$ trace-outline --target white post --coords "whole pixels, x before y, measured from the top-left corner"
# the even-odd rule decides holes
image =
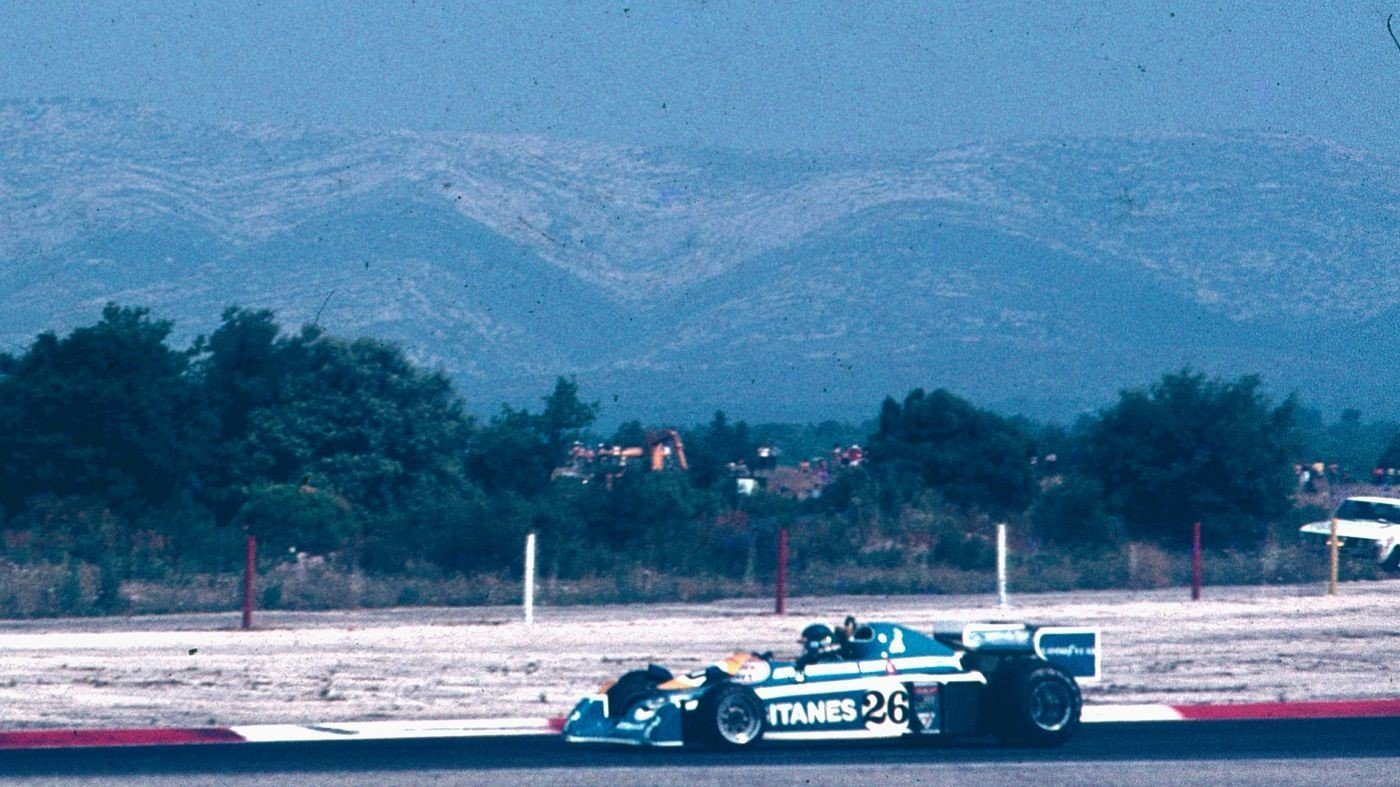
[[[524,607],[524,623],[531,626],[533,622],[533,611],[535,576],[535,566],[536,536],[534,532],[530,532],[527,536],[525,550],[523,603]]]
[[[1006,566],[1007,546],[1006,533],[1007,525],[1000,522],[997,526],[997,581],[998,607],[1002,609],[1006,608],[1008,604],[1007,593],[1007,573]]]

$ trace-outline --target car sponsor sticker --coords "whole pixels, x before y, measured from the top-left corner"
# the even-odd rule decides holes
[[[767,681],[772,675],[772,667],[766,660],[756,657],[752,657],[743,663],[733,677],[734,682],[747,685],[758,684]]]
[[[881,678],[861,682],[861,689],[770,700],[766,704],[766,716],[769,729],[775,732],[848,731],[861,730],[882,735],[898,735],[908,730],[913,714],[911,696],[907,687],[896,679]]]
[[[1099,632],[1096,628],[1045,627],[1036,632],[1034,643],[1035,651],[1044,659],[1062,668],[1081,681],[1094,680],[1100,678],[1100,655],[1098,646]]]
[[[774,728],[804,728],[851,727],[860,717],[857,697],[851,695],[815,699],[771,702],[768,706],[768,724]]]
[[[941,684],[913,684],[910,688],[910,699],[912,712],[917,723],[919,732],[927,734],[936,734],[941,732],[941,723],[939,713],[941,698]]]

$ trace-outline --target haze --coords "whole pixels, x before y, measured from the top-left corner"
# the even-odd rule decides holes
[[[605,142],[790,151],[879,153],[1017,138],[1243,128],[1321,137],[1380,153],[1400,151],[1400,114],[1393,110],[1400,83],[1400,49],[1385,28],[1391,7],[1378,3],[1080,3],[1051,6],[996,3],[738,4],[720,2],[475,4],[407,3],[357,9],[341,4],[127,2],[0,5],[0,98],[70,97],[126,100],[181,119],[451,132],[528,133]]]

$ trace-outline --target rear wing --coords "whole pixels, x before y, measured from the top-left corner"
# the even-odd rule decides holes
[[[1040,626],[1022,623],[973,623],[934,632],[937,639],[968,651],[981,653],[1032,654],[1063,669],[1083,683],[1095,681],[1101,677],[1100,631],[1096,627]]]

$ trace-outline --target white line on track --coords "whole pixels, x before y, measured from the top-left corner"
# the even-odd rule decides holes
[[[1081,722],[1086,723],[1113,723],[1149,721],[1183,721],[1183,715],[1172,706],[1161,704],[1124,704],[1122,705],[1084,705],[1081,714]]]
[[[558,734],[558,727],[547,718],[508,718],[457,720],[352,722],[307,725],[289,724],[246,725],[230,727],[232,731],[249,742],[289,742],[343,740],[376,740],[422,738],[483,737]]]

